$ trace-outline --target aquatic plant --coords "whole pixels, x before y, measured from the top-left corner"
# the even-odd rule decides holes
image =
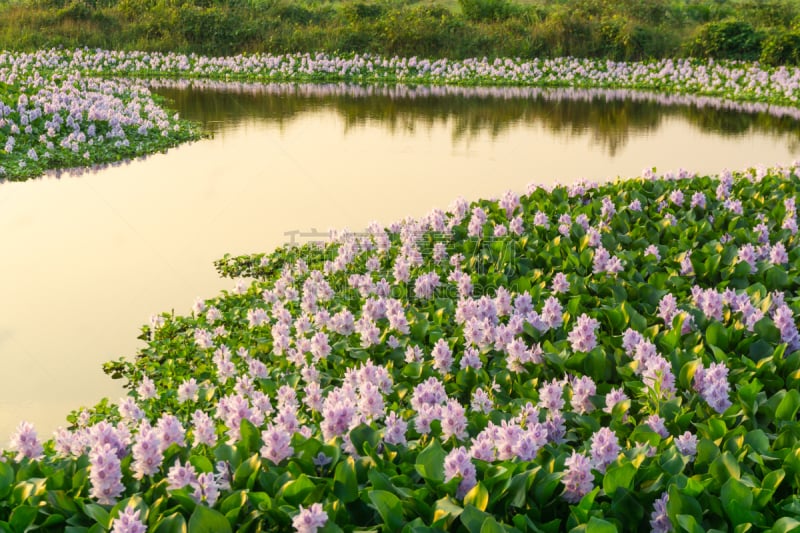
[[[733,61],[665,60],[631,63],[565,57],[550,59],[497,59],[477,58],[460,60],[389,57],[368,54],[344,56],[321,54],[261,54],[220,57],[127,51],[50,49],[31,53],[0,52],[0,146],[4,155],[0,163],[0,175],[8,179],[24,179],[41,174],[44,170],[113,162],[161,150],[200,137],[197,128],[166,111],[162,102],[152,96],[144,83],[132,79],[156,79],[156,85],[176,84],[175,78],[191,79],[192,83],[239,82],[228,90],[252,90],[248,82],[383,84],[402,94],[411,85],[433,86],[426,93],[455,92],[459,86],[492,86],[515,87],[508,95],[537,96],[544,88],[562,88],[549,97],[608,98],[638,98],[668,104],[685,104],[763,113],[796,118],[800,88],[800,69]],[[335,84],[326,90],[337,90]]]
[[[791,532],[800,522],[797,509],[800,345],[796,326],[798,265],[795,200],[800,189],[800,168],[795,166],[700,178],[685,172],[598,185],[587,183],[506,193],[497,200],[457,201],[447,210],[358,233],[339,232],[327,244],[284,247],[271,253],[220,259],[219,272],[241,279],[233,291],[196,302],[190,315],[159,314],[141,331],[147,345],[135,359],[109,362],[105,371],[127,381],[127,397],[70,415],[70,425],[42,446],[30,425],[22,424],[0,467],[0,527],[19,531],[31,526],[112,529],[264,530],[331,531],[377,528],[386,530],[551,531],[762,529]],[[595,269],[600,251],[619,259],[619,269]]]

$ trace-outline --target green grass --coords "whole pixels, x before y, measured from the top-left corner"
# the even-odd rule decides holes
[[[706,0],[425,0],[397,2],[386,0],[291,1],[285,0],[80,0],[17,0],[0,4],[0,48],[27,50],[53,46],[157,50],[223,55],[245,52],[368,52],[390,55],[461,58],[474,56],[507,57],[552,57],[566,55],[630,60],[687,56],[758,60],[771,64],[796,64],[800,58],[800,4],[790,0],[732,0],[724,2]]]

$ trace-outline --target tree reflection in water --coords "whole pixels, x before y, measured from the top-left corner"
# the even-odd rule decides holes
[[[452,123],[453,143],[465,141],[487,132],[494,138],[516,124],[540,125],[552,132],[568,136],[590,134],[593,142],[613,156],[629,141],[629,136],[654,131],[665,119],[681,118],[704,132],[728,136],[743,136],[749,133],[771,134],[788,139],[790,151],[800,149],[800,110],[757,103],[738,103],[714,98],[602,89],[561,89],[485,87],[476,88],[460,87],[363,86],[346,84],[267,84],[214,82],[179,80],[158,80],[153,82],[153,91],[169,99],[182,117],[199,122],[211,133],[224,132],[224,125],[234,126],[247,120],[264,120],[283,125],[304,114],[332,108],[344,118],[345,133],[368,122],[380,124],[393,133],[400,131],[413,133],[420,128],[429,128],[438,123]]]

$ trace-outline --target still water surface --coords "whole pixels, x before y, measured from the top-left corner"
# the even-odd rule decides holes
[[[336,228],[363,229],[372,219],[386,224],[407,216],[422,216],[434,207],[447,207],[455,197],[493,197],[509,189],[523,191],[527,183],[571,182],[578,178],[598,180],[637,175],[645,168],[707,172],[789,162],[800,156],[800,129],[793,118],[712,109],[708,102],[663,106],[648,96],[629,100],[631,95],[507,90],[445,91],[332,87],[250,86],[189,88],[177,83],[157,90],[171,99],[183,117],[199,121],[214,133],[213,137],[135,162],[80,175],[0,184],[0,242],[3,250],[0,283],[0,358],[3,370],[0,391],[0,447],[20,420],[35,422],[41,436],[49,437],[71,409],[92,405],[105,395],[115,402],[124,392],[121,384],[102,374],[102,362],[135,354],[141,343],[136,337],[152,313],[167,311],[186,314],[197,297],[209,298],[234,284],[218,277],[211,263],[225,253],[241,254],[268,250],[287,241],[286,232]]]

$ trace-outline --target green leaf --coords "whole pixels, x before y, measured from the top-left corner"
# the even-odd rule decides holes
[[[225,516],[215,510],[209,508],[204,505],[197,505],[189,520],[188,527],[188,533],[229,533],[232,531],[231,526]]]
[[[261,446],[260,433],[259,429],[251,422],[247,419],[243,418],[240,424],[240,434],[241,436],[236,446],[242,447],[245,455],[259,451]]]
[[[606,494],[610,496],[614,494],[618,488],[631,489],[633,484],[633,480],[636,473],[637,469],[631,462],[626,462],[620,465],[613,465],[608,468],[603,479],[603,489]]]
[[[678,521],[678,515],[690,515],[696,520],[701,520],[703,512],[701,505],[694,497],[686,495],[674,484],[669,486],[668,492],[667,509],[668,515],[673,522]]]
[[[368,494],[371,501],[376,508],[384,523],[388,527],[390,531],[400,531],[405,523],[403,516],[403,508],[399,498],[390,492],[381,490],[371,490]]]
[[[359,495],[359,489],[355,469],[355,463],[352,457],[348,457],[339,463],[336,468],[334,478],[334,493],[343,503],[349,503],[358,499]]]
[[[689,533],[705,533],[705,531],[697,522],[697,521],[693,515],[682,514],[676,517],[677,522],[681,529]]]
[[[368,425],[362,423],[350,432],[350,438],[352,443],[359,455],[364,456],[368,455],[364,448],[364,443],[369,443],[372,449],[375,449],[380,440],[378,432]]]
[[[185,519],[181,514],[177,512],[163,518],[157,522],[153,530],[153,533],[187,533],[187,525]]]
[[[713,477],[722,485],[732,478],[738,480],[740,477],[740,467],[738,462],[734,456],[729,452],[725,451],[714,460],[710,466],[709,470]]]
[[[617,533],[617,528],[611,523],[593,516],[588,522],[585,529],[586,533]]]
[[[459,517],[461,522],[470,533],[480,533],[482,525],[487,518],[491,516],[487,513],[479,510],[473,506],[468,504],[465,504],[463,511]]]
[[[295,506],[301,504],[310,493],[315,489],[315,485],[305,474],[301,474],[298,478],[285,484],[281,490],[281,494],[286,501]]]
[[[441,482],[444,480],[444,460],[447,454],[442,447],[438,439],[433,439],[429,445],[424,450],[418,454],[415,466],[418,473],[425,479],[430,481]]]
[[[782,517],[776,521],[772,528],[768,530],[771,533],[796,533],[800,531],[800,521],[794,518],[790,517]]]
[[[720,498],[726,513],[734,525],[738,525],[752,521],[750,508],[753,502],[753,494],[751,490],[740,481],[732,477],[721,487]]]
[[[436,501],[434,507],[434,527],[440,526],[443,523],[449,526],[450,523],[461,515],[463,508],[457,504],[457,502],[450,497],[446,496]]]
[[[9,519],[9,523],[15,531],[26,531],[33,523],[39,511],[37,507],[26,505],[20,505],[13,510]]]
[[[0,499],[4,499],[11,493],[15,479],[15,474],[13,468],[8,464],[4,462],[0,462]]]
[[[775,414],[775,418],[778,420],[794,420],[797,412],[800,407],[800,392],[795,389],[790,389],[783,398],[776,409]]]
[[[789,280],[787,272],[783,267],[777,266],[769,267],[764,274],[764,283],[769,290],[781,290],[785,288],[789,285]]]
[[[485,511],[488,505],[489,499],[489,495],[488,491],[483,483],[479,482],[465,495],[463,501],[464,505],[471,505],[481,511]]]
[[[480,529],[480,533],[506,533],[506,529],[500,524],[497,521],[494,517],[490,516],[485,519]]]
[[[726,328],[720,323],[716,321],[712,321],[708,326],[705,333],[706,340],[710,346],[715,346],[723,350],[728,350],[728,333]]]
[[[208,458],[204,456],[196,455],[192,455],[189,459],[189,463],[192,464],[199,473],[205,473],[214,472],[214,466]]]
[[[84,513],[106,529],[110,529],[110,516],[107,510],[98,504],[93,503],[83,504],[83,509]]]

